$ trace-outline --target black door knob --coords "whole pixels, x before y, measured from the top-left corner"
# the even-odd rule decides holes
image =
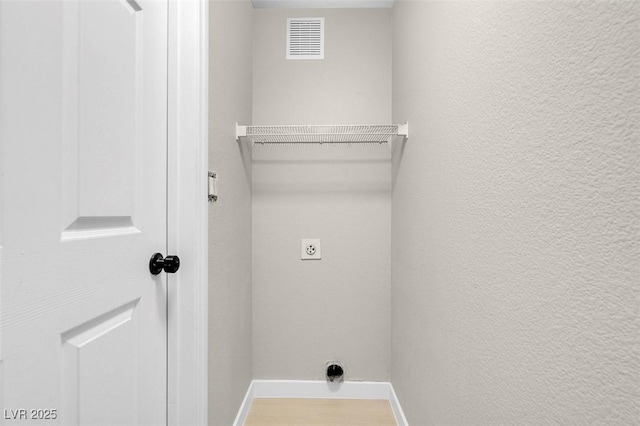
[[[163,270],[167,273],[173,273],[177,272],[180,266],[180,260],[178,256],[174,255],[170,255],[165,258],[161,253],[154,253],[151,258],[149,262],[149,268],[150,272],[154,275],[158,274]]]

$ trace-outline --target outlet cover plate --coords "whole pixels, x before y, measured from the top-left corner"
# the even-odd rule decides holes
[[[320,239],[301,239],[301,260],[321,260],[321,246]]]

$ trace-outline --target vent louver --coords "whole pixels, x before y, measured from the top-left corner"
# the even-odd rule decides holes
[[[324,18],[287,18],[287,40],[286,59],[324,59]]]

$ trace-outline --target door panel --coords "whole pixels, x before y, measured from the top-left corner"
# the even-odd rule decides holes
[[[102,425],[127,424],[127,413],[136,413],[136,367],[135,362],[138,343],[137,338],[140,322],[135,312],[139,300],[134,300],[110,312],[61,334],[62,356],[61,362],[62,368],[61,404],[69,424]],[[110,405],[99,402],[109,399]],[[116,352],[110,349],[115,347],[122,348]],[[109,409],[118,406],[117,410]]]
[[[76,234],[78,230],[91,229],[131,228],[138,176],[134,172],[141,153],[142,77],[143,54],[142,33],[142,8],[135,2],[135,9],[125,0],[94,2],[67,1],[63,4],[64,22],[63,46],[65,77],[63,105],[63,137],[65,157],[63,161],[63,196],[65,203],[64,229]]]
[[[167,1],[118,0],[0,1],[0,249],[0,399],[5,409],[56,409],[56,420],[19,419],[1,419],[7,424],[128,424],[166,424],[166,275],[151,276],[147,265],[152,252],[166,250]]]
[[[68,177],[66,191],[78,193],[69,196],[70,218],[77,215],[72,223],[76,228],[94,224],[92,220],[76,221],[81,218],[102,218],[98,223],[108,226],[125,218],[131,219],[135,194],[135,175],[134,170],[142,129],[138,127],[141,118],[142,62],[143,55],[142,34],[142,10],[134,11],[128,2],[117,0],[95,2],[77,1],[64,2],[65,27],[64,48],[65,69],[70,81],[65,85],[64,110],[63,121],[67,123],[64,139],[69,146],[69,167],[64,167],[65,173],[77,175]]]

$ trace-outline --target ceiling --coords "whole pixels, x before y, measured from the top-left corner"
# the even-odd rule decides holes
[[[388,8],[392,7],[394,0],[252,0],[253,7],[257,9],[276,8]]]

